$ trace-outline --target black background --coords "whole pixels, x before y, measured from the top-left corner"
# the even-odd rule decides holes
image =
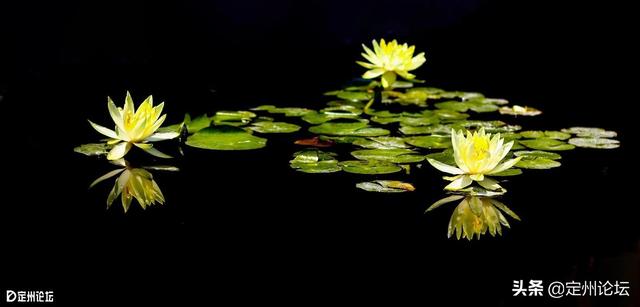
[[[37,1],[3,2],[1,8],[0,82],[4,170],[0,216],[3,263],[0,270],[0,289],[55,289],[59,305],[92,301],[127,302],[233,301],[235,305],[251,301],[305,305],[314,301],[331,304],[383,302],[399,306],[410,300],[416,305],[471,302],[501,306],[548,304],[542,299],[513,299],[510,290],[514,279],[571,280],[626,280],[638,285],[638,247],[635,146],[632,130],[636,100],[636,20],[629,5],[615,2],[438,0],[434,1],[104,1]],[[544,172],[528,172],[508,184],[509,194],[505,202],[524,218],[501,238],[470,242],[445,239],[450,207],[425,216],[422,211],[441,196],[439,175],[424,171],[411,174],[419,191],[411,195],[373,195],[353,190],[353,184],[363,178],[349,175],[306,176],[288,169],[287,161],[294,149],[289,136],[270,138],[269,148],[255,152],[214,153],[189,150],[176,162],[183,172],[156,176],[168,200],[166,206],[124,215],[118,210],[103,210],[109,185],[87,191],[87,183],[112,168],[72,152],[73,146],[97,139],[85,119],[107,124],[105,96],[121,101],[127,89],[139,100],[150,94],[165,102],[170,122],[178,122],[186,111],[195,114],[224,109],[240,109],[267,103],[320,108],[325,100],[320,93],[337,88],[363,72],[353,61],[359,58],[360,44],[375,38],[397,38],[415,45],[427,53],[427,62],[417,73],[432,86],[480,92],[544,110],[544,116],[526,121],[527,128],[557,129],[573,125],[599,126],[619,132],[623,147],[614,151],[577,150],[565,155],[562,168]],[[550,304],[577,306],[631,304],[613,299],[563,299]]]

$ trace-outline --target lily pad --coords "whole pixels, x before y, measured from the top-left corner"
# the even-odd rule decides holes
[[[305,108],[293,107],[287,107],[281,108],[271,105],[265,105],[257,107],[250,109],[253,111],[266,111],[273,114],[283,114],[288,117],[301,117],[311,113],[315,113],[316,111],[309,109]]]
[[[441,162],[448,165],[455,165],[456,163],[453,154],[453,150],[451,149],[447,149],[443,151],[442,152],[432,153],[425,156],[427,158],[433,159],[439,162]]]
[[[245,124],[251,121],[251,119],[256,117],[255,113],[247,111],[218,111],[211,119],[214,123],[219,124],[227,122],[234,122],[237,124]]]
[[[284,122],[274,122],[264,121],[262,122],[256,122],[249,128],[254,131],[261,133],[290,133],[298,131],[301,127],[297,125]]]
[[[382,136],[380,137],[375,137],[364,139],[359,139],[354,141],[353,144],[359,146],[366,148],[373,149],[382,149],[403,148],[407,148],[409,147],[405,142],[403,138],[399,137],[394,137]]]
[[[542,114],[542,111],[539,110],[531,107],[515,105],[511,107],[505,106],[500,108],[499,110],[500,114],[518,116],[536,116]]]
[[[339,165],[337,160],[329,160],[325,161],[321,161],[312,163],[292,163],[290,166],[300,172],[309,173],[332,173],[341,171],[343,169]]]
[[[88,143],[90,144],[85,144],[78,146],[74,148],[74,152],[80,153],[85,155],[90,156],[104,155],[108,153],[112,146],[107,145],[109,144],[103,143]]]
[[[340,114],[333,114],[319,113],[313,112],[315,113],[310,113],[302,117],[302,121],[303,120],[313,125],[320,124],[333,120],[337,119],[350,118],[358,118],[357,114],[350,113]]]
[[[336,96],[341,99],[353,101],[364,101],[372,99],[372,94],[365,92],[344,91],[339,91]]]
[[[515,166],[520,168],[531,169],[548,169],[557,167],[562,166],[560,162],[551,159],[540,157],[525,157],[519,161]]]
[[[366,149],[364,150],[358,150],[351,152],[351,155],[358,159],[363,160],[374,160],[390,162],[395,163],[413,163],[420,162],[424,160],[424,156],[416,154],[418,153],[409,149]]]
[[[360,174],[388,174],[398,172],[403,168],[393,163],[373,160],[368,161],[354,160],[349,160],[338,163],[342,166],[342,169],[346,172]]]
[[[203,129],[192,135],[187,138],[186,145],[202,149],[219,150],[247,150],[258,149],[266,146],[267,141],[266,139],[254,136],[242,129],[231,126],[217,126]]]
[[[566,133],[575,134],[579,137],[590,138],[612,138],[617,136],[617,133],[614,131],[608,131],[604,129],[600,128],[590,127],[572,127],[567,129],[562,129],[561,131]]]
[[[316,134],[332,135],[341,136],[360,136],[367,137],[388,135],[390,131],[385,129],[379,128],[373,128],[368,126],[367,123],[363,122],[341,123],[328,122],[317,126],[310,127],[309,131]]]
[[[451,147],[451,142],[450,137],[446,136],[445,137],[441,136],[417,136],[413,137],[409,137],[405,138],[405,142],[411,145],[422,148],[433,149],[445,149]]]
[[[319,148],[330,147],[336,144],[334,141],[326,140],[322,140],[317,136],[311,138],[305,139],[296,140],[293,144],[299,145],[317,147]]]
[[[558,154],[553,152],[539,151],[517,151],[513,154],[518,157],[522,156],[524,158],[544,158],[552,160],[556,160],[561,159],[561,155]]]
[[[561,140],[565,140],[570,138],[571,136],[570,134],[558,131],[522,131],[519,133],[522,137],[531,139],[540,138],[547,138]]]
[[[393,193],[400,193],[409,191],[413,191],[416,189],[412,184],[400,181],[380,180],[376,180],[374,181],[357,183],[356,186],[358,188],[370,192]]]
[[[536,139],[524,140],[520,140],[519,143],[527,147],[532,149],[543,150],[558,151],[571,150],[575,148],[575,146],[555,139],[547,138],[538,138]]]
[[[584,138],[578,137],[580,138],[573,138],[569,140],[569,143],[578,147],[588,148],[607,149],[612,149],[619,148],[620,144],[618,140],[613,139],[601,138]]]
[[[521,169],[513,168],[511,168],[500,172],[492,174],[490,175],[493,177],[503,177],[520,175],[523,173]]]
[[[209,127],[211,123],[211,119],[205,114],[195,118],[196,119],[191,119],[191,118],[190,114],[186,113],[184,119],[184,123],[186,126],[189,134],[192,134],[197,132],[205,128]]]

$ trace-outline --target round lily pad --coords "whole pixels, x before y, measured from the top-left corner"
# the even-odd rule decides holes
[[[75,152],[83,154],[89,156],[103,155],[108,153],[112,146],[107,145],[109,144],[103,143],[91,143],[89,144],[85,144],[75,147],[74,150]]]
[[[618,140],[613,139],[601,138],[584,138],[578,137],[580,138],[573,138],[569,140],[569,143],[578,147],[588,148],[607,149],[612,149],[619,148],[620,144]]]
[[[395,163],[413,163],[420,162],[424,160],[424,156],[420,155],[417,155],[415,151],[408,149],[366,149],[364,150],[358,150],[351,152],[352,156],[358,159],[363,160],[372,160],[385,161]]]
[[[249,150],[261,148],[266,146],[267,141],[266,139],[254,136],[242,129],[230,126],[217,126],[215,127],[205,128],[188,137],[185,144],[196,148],[216,150]]]
[[[364,101],[369,100],[372,98],[372,94],[371,94],[367,92],[343,91],[339,91],[336,96],[341,99],[353,101]]]
[[[399,137],[394,137],[382,136],[380,137],[375,137],[364,139],[358,139],[353,142],[353,145],[361,146],[362,147],[372,149],[381,149],[404,148],[410,147],[405,143],[403,138]]]
[[[341,171],[342,169],[338,164],[338,160],[327,160],[323,161],[309,163],[291,163],[290,166],[300,172],[309,173],[331,173]]]
[[[561,155],[558,154],[553,152],[539,151],[517,151],[513,154],[518,157],[522,156],[524,158],[544,158],[548,159],[555,160],[561,159]]]
[[[451,149],[447,149],[441,152],[433,153],[432,153],[425,156],[427,158],[433,159],[448,165],[454,165],[456,164],[455,160],[453,156],[453,150]]]
[[[575,146],[555,139],[545,138],[539,138],[535,139],[525,140],[520,140],[519,143],[531,149],[544,150],[556,151],[571,150],[575,148]]]
[[[284,122],[276,122],[264,121],[262,122],[256,122],[249,128],[254,131],[261,133],[290,133],[298,131],[301,127],[297,125]]]
[[[450,137],[446,136],[447,137],[439,136],[417,136],[413,137],[409,137],[405,138],[405,142],[411,145],[422,148],[433,149],[445,149],[451,147],[451,142]]]
[[[343,136],[364,136],[362,137],[379,136],[387,135],[390,133],[387,129],[369,127],[366,122],[360,122],[340,123],[328,122],[317,126],[310,127],[309,130],[310,132],[318,134],[330,135]]]
[[[342,167],[345,172],[361,174],[388,174],[398,172],[402,170],[402,168],[395,164],[387,162],[372,160],[368,161],[354,160],[344,161],[339,163]]]
[[[382,180],[376,180],[374,181],[357,183],[356,186],[358,188],[369,192],[392,193],[400,193],[409,191],[413,191],[416,189],[412,184],[400,181]]]
[[[604,129],[600,128],[590,127],[573,127],[569,128],[560,130],[566,133],[575,134],[579,137],[583,137],[588,138],[588,137],[595,138],[612,138],[617,136],[617,133],[614,131],[608,131]]]
[[[520,160],[515,166],[520,168],[531,169],[548,169],[557,167],[562,166],[560,162],[551,159],[540,157],[527,157]]]

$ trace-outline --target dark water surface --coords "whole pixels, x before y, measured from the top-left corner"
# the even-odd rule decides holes
[[[555,1],[517,2],[503,1],[427,1],[417,6],[415,14],[381,14],[393,8],[416,5],[417,1],[397,1],[379,6],[338,2],[298,4],[276,0],[273,4],[240,6],[179,1],[146,5],[115,2],[105,7],[79,3],[19,5],[16,12],[1,19],[17,31],[9,36],[9,53],[3,47],[0,78],[3,178],[0,208],[0,241],[2,245],[0,289],[53,289],[58,305],[107,303],[116,306],[132,303],[187,305],[215,304],[246,305],[250,303],[304,305],[311,303],[408,305],[549,306],[631,306],[638,301],[639,230],[638,225],[635,84],[628,73],[637,54],[631,42],[630,11],[623,7],[586,4],[575,6]],[[509,191],[501,200],[520,216],[500,237],[483,236],[480,241],[446,239],[447,225],[455,203],[424,214],[426,207],[444,196],[442,174],[427,165],[406,175],[303,174],[289,168],[290,155],[301,148],[291,143],[306,133],[265,136],[270,140],[265,149],[242,152],[216,152],[183,147],[185,155],[172,162],[181,172],[152,172],[168,202],[143,211],[135,202],[126,216],[117,201],[109,211],[105,205],[112,179],[88,190],[91,181],[116,167],[103,160],[89,158],[73,152],[75,146],[101,138],[85,120],[110,126],[105,97],[109,95],[120,105],[127,89],[138,102],[149,94],[166,103],[167,123],[179,122],[186,111],[194,115],[222,110],[243,110],[262,104],[322,108],[327,100],[321,93],[338,88],[362,72],[355,63],[362,43],[381,36],[409,41],[427,52],[427,64],[416,73],[431,86],[482,93],[544,110],[540,117],[503,120],[531,129],[557,129],[574,126],[597,126],[618,132],[622,146],[615,150],[578,149],[562,153],[562,167],[543,171],[528,170],[502,184]],[[558,281],[630,281],[633,298],[513,298],[513,280]],[[411,182],[418,188],[414,193],[390,194],[369,193],[354,188],[357,182],[375,179],[399,179]],[[146,162],[155,160],[142,154],[137,157]],[[345,146],[339,158],[347,159]]]

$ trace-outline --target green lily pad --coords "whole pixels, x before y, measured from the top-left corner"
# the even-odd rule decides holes
[[[191,119],[191,118],[190,114],[186,113],[184,119],[184,123],[186,126],[189,134],[192,134],[197,132],[205,128],[209,127],[211,123],[211,119],[205,114],[195,118],[196,119]]]
[[[284,122],[274,122],[264,121],[262,122],[256,122],[249,128],[254,131],[261,133],[290,133],[298,131],[301,127],[297,125]]]
[[[363,160],[374,160],[390,162],[395,163],[413,163],[420,162],[424,160],[424,156],[416,154],[418,153],[409,149],[366,149],[364,150],[358,150],[351,152],[351,155],[358,159]]]
[[[404,182],[399,181],[383,180],[377,180],[373,181],[356,183],[356,187],[369,192],[392,193],[399,193],[411,191],[415,191],[415,188],[412,184]]]
[[[251,119],[256,117],[255,113],[247,111],[218,111],[211,119],[214,123],[218,124],[226,122],[234,122],[237,124],[245,124],[251,121]]]
[[[331,135],[342,136],[359,136],[368,137],[388,135],[390,131],[380,128],[373,128],[368,126],[366,122],[358,122],[342,123],[328,122],[320,125],[314,126],[309,128],[309,132],[317,134]]]
[[[516,167],[528,169],[548,169],[557,167],[562,166],[560,162],[551,159],[540,157],[525,157],[515,164]]]
[[[451,142],[450,137],[446,136],[416,136],[414,137],[409,137],[405,138],[405,142],[413,146],[430,149],[445,149],[451,147]]]
[[[532,149],[543,150],[558,151],[571,150],[575,148],[575,146],[555,139],[545,138],[536,138],[538,139],[520,140],[519,143],[527,147]]]
[[[454,111],[442,109],[438,110],[433,111],[433,113],[439,118],[444,121],[448,121],[463,120],[469,117],[469,114],[462,113]]]
[[[109,152],[112,146],[109,145],[105,143],[88,143],[90,144],[85,144],[78,146],[74,148],[74,152],[75,152],[89,156],[105,155]]]
[[[203,129],[192,135],[187,138],[186,145],[202,149],[219,150],[247,150],[258,149],[266,146],[267,141],[266,139],[254,136],[242,129],[231,126],[217,126]]]
[[[568,141],[569,143],[578,147],[588,148],[607,149],[612,149],[619,148],[620,144],[618,140],[613,139],[601,138],[584,138],[578,137],[580,138],[573,138]]]
[[[519,133],[522,137],[531,139],[540,138],[547,138],[561,140],[565,140],[571,137],[571,135],[570,134],[558,131],[522,131]]]
[[[350,113],[340,114],[331,114],[319,113],[313,112],[315,113],[310,113],[302,117],[302,120],[315,125],[324,123],[332,120],[339,119],[353,119],[358,118],[357,114]]]
[[[556,160],[561,159],[561,155],[558,154],[553,152],[539,151],[517,151],[513,154],[518,157],[522,156],[524,158],[544,158],[552,160]]]
[[[363,137],[355,136],[334,136],[320,135],[319,138],[322,141],[330,141],[341,144],[351,144],[359,140],[363,139]]]
[[[349,161],[344,161],[339,163],[342,167],[345,172],[360,174],[388,174],[398,172],[403,168],[393,163],[373,160],[368,161],[354,160]]]
[[[456,163],[453,154],[453,150],[451,149],[447,149],[443,151],[442,152],[432,153],[425,156],[427,158],[433,159],[448,165],[456,165]]]
[[[307,150],[299,151],[293,154],[294,159],[289,162],[294,163],[313,163],[321,161],[331,160],[335,160],[336,153],[330,152],[326,152],[321,150],[313,149],[309,149]]]
[[[367,92],[346,91],[339,91],[336,96],[341,99],[352,101],[364,101],[369,100],[372,98],[372,94]]]
[[[608,131],[604,129],[600,128],[590,127],[573,127],[566,129],[560,130],[565,133],[575,134],[579,137],[588,138],[612,138],[617,136],[617,133],[614,131]]]
[[[500,177],[513,176],[520,175],[523,173],[521,169],[513,168],[511,168],[500,172],[492,174],[490,175],[493,177]]]
[[[380,137],[375,137],[364,139],[359,139],[355,140],[352,144],[362,147],[372,149],[382,149],[405,148],[410,147],[405,143],[403,138],[399,137],[394,137],[382,136]]]
[[[315,113],[317,111],[311,109],[295,107],[289,107],[281,108],[271,105],[265,105],[257,107],[250,109],[253,111],[266,111],[272,114],[283,114],[288,117],[301,117],[311,113]]]
[[[404,116],[400,117],[399,122],[404,126],[427,126],[437,124],[441,121],[440,120],[439,118],[435,116],[421,117],[415,117]]]

